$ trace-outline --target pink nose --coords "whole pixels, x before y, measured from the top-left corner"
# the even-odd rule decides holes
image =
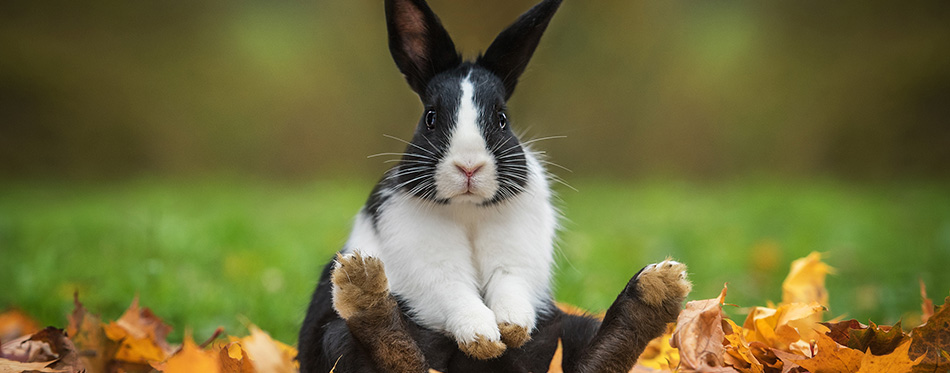
[[[477,173],[484,165],[485,164],[479,164],[471,166],[465,166],[458,164],[456,164],[456,166],[459,171],[463,173],[469,178],[473,177],[473,175]]]

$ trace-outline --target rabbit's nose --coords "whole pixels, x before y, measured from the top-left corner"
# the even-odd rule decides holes
[[[461,172],[466,175],[466,177],[470,178],[480,170],[484,167],[485,163],[480,163],[472,165],[464,165],[456,163],[455,165],[457,169]]]

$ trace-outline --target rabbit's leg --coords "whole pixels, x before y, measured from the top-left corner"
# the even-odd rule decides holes
[[[691,283],[686,279],[686,265],[668,259],[660,263],[648,265],[633,277],[606,313],[604,320],[593,339],[579,355],[577,361],[565,361],[565,372],[628,372],[649,342],[662,334],[668,323],[675,321],[682,307],[682,303],[691,289]]]
[[[333,306],[345,321],[352,335],[367,349],[377,368],[384,372],[428,372],[428,367],[424,355],[407,330],[407,323],[400,311],[397,303],[389,291],[389,287],[382,262],[378,258],[363,256],[358,251],[351,254],[338,256],[336,266],[331,274],[333,301]]]

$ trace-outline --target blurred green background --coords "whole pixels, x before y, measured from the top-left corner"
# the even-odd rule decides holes
[[[714,297],[724,281],[730,283],[729,301],[745,307],[780,299],[780,285],[790,261],[811,251],[823,251],[838,274],[830,278],[831,316],[844,315],[888,324],[919,313],[918,277],[925,281],[938,301],[950,288],[950,52],[950,8],[945,1],[904,4],[880,2],[656,2],[567,0],[551,25],[510,104],[513,125],[528,137],[567,136],[537,143],[554,162],[573,171],[552,170],[576,189],[556,185],[566,219],[558,256],[557,298],[592,309],[606,308],[629,277],[643,265],[670,255],[689,263],[696,286],[692,299]],[[180,331],[190,326],[200,338],[220,324],[239,334],[241,314],[285,341],[294,341],[312,286],[322,265],[345,240],[348,224],[386,165],[369,154],[400,151],[403,145],[382,135],[409,138],[422,109],[388,55],[381,0],[294,2],[105,2],[89,3],[9,1],[0,4],[0,309],[18,305],[48,324],[62,325],[76,288],[91,309],[116,318],[136,294]],[[534,3],[526,0],[429,1],[466,56],[476,56],[504,26]]]

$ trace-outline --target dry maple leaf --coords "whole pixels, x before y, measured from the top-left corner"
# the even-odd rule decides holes
[[[818,338],[815,357],[796,361],[796,363],[807,370],[812,373],[825,373],[854,372],[858,370],[864,357],[864,353],[838,344],[827,335],[822,334]]]
[[[255,372],[253,364],[245,351],[239,342],[230,342],[222,347],[219,351],[218,354],[219,363],[222,371],[229,373],[253,373]]]
[[[74,293],[74,309],[68,318],[68,325],[66,329],[67,334],[75,346],[78,352],[80,360],[89,372],[105,372],[108,355],[107,351],[109,346],[106,341],[100,317],[91,313],[86,310],[78,298],[78,293]]]
[[[62,370],[58,370],[45,367],[47,366],[48,362],[34,363],[27,363],[0,358],[0,373],[10,373],[33,372],[50,373],[65,372]]]
[[[217,354],[212,351],[206,351],[197,346],[189,334],[185,339],[181,349],[162,364],[157,369],[166,373],[189,373],[193,372],[210,373],[217,373],[221,371]]]
[[[265,332],[253,325],[249,325],[250,335],[241,339],[240,342],[253,364],[256,371],[260,373],[292,373],[296,372],[296,366],[295,359],[297,351],[291,347],[274,340]]]
[[[890,353],[883,355],[876,355],[867,350],[862,360],[861,366],[857,373],[880,373],[903,372],[909,372],[915,364],[921,361],[924,357],[919,357],[916,362],[910,359],[908,354],[911,342],[908,340],[903,342]]]
[[[922,325],[912,329],[909,357],[916,360],[920,357],[924,357],[914,368],[913,372],[937,372],[950,370],[950,357],[945,353],[950,351],[950,297],[948,297],[942,307]]]
[[[722,312],[721,305],[726,294],[725,285],[719,297],[712,299],[688,302],[678,318],[676,328],[671,339],[671,346],[679,349],[681,371],[726,372],[733,372],[736,370],[725,366],[723,359],[724,348],[723,346],[724,332],[722,328]]]
[[[921,297],[922,299],[921,308],[922,311],[921,320],[925,324],[929,318],[934,315],[935,311],[934,305],[931,299],[928,298],[925,284],[922,279],[919,279],[920,291]]]
[[[743,326],[746,340],[750,342],[760,342],[772,348],[791,351],[810,358],[810,341],[818,337],[815,327],[823,327],[812,320],[823,311],[824,307],[815,302],[809,304],[801,303],[784,304],[775,309],[764,307],[754,307],[745,320]]]
[[[111,340],[119,343],[119,347],[113,358],[117,360],[137,364],[164,361],[174,350],[167,344],[167,335],[171,331],[171,327],[167,325],[148,308],[140,308],[137,296],[119,320],[111,322],[104,327],[105,335]]]

